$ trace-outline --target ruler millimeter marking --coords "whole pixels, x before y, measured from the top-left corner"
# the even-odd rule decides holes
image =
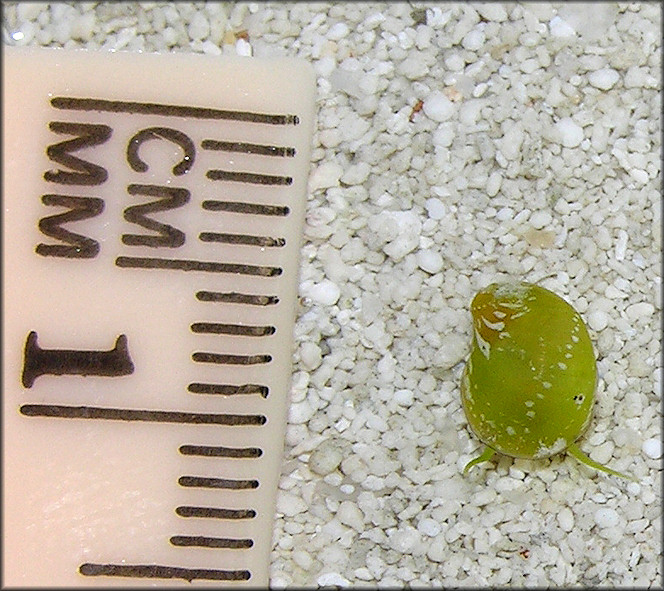
[[[286,206],[259,204],[234,201],[210,200],[202,201],[202,208],[208,211],[218,211],[269,216],[287,216],[290,212],[290,208]]]
[[[188,445],[181,445],[179,451],[184,455],[194,455],[206,457],[248,458],[256,458],[262,456],[262,450],[256,447],[242,448],[231,448],[220,446]]]
[[[226,59],[187,55],[159,55],[6,48],[3,128],[5,172],[3,233],[5,269],[3,407],[5,446],[5,506],[4,583],[13,586],[191,585],[267,586],[274,511],[288,401],[299,251],[313,126],[314,77],[310,68],[295,60]]]
[[[221,293],[221,292],[200,291],[196,293],[196,298],[202,301],[212,302],[235,303],[245,304],[257,306],[267,306],[279,304],[279,296],[271,295],[266,295],[246,294],[234,292]]]
[[[184,517],[215,518],[213,519],[251,519],[256,517],[256,511],[252,509],[228,509],[204,507],[182,506],[176,507],[176,512],[179,516]]]

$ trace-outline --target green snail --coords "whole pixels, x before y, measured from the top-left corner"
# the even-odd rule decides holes
[[[560,296],[538,285],[522,283],[495,283],[479,291],[472,300],[473,344],[461,381],[461,396],[463,408],[472,431],[488,447],[465,466],[464,472],[499,453],[517,458],[540,459],[547,458],[565,451],[586,465],[619,477],[632,478],[593,461],[575,443],[590,424],[597,380],[596,362],[589,334],[580,314]]]

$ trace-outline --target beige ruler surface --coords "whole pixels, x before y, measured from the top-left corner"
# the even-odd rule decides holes
[[[298,262],[314,114],[314,75],[305,62],[290,60],[4,48],[3,73],[3,503],[3,584],[7,586],[115,586],[266,585],[291,373],[292,331],[297,291]]]

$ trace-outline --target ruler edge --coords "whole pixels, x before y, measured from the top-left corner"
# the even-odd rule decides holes
[[[300,123],[305,125],[303,136],[308,139],[306,147],[304,171],[300,178],[303,186],[298,190],[302,196],[299,217],[296,226],[298,230],[295,267],[296,272],[290,283],[293,296],[291,313],[289,342],[291,359],[287,393],[289,397],[293,376],[292,356],[296,346],[294,330],[298,315],[297,305],[299,284],[302,271],[302,247],[304,243],[304,221],[309,195],[307,184],[312,168],[313,137],[316,129],[316,76],[312,64],[303,58],[286,56],[261,57],[257,58],[237,56],[212,56],[193,53],[144,52],[93,50],[82,48],[71,49],[44,47],[3,45],[4,56],[35,56],[48,53],[52,55],[73,53],[91,55],[98,52],[103,53],[109,59],[119,56],[150,60],[164,57],[180,59],[184,62],[194,59],[201,61],[207,61],[212,65],[221,61],[237,65],[256,60],[273,67],[286,66],[299,70],[303,85],[308,89],[307,106],[301,110]],[[273,528],[269,536],[273,535],[279,482],[283,465],[288,414],[290,402],[288,398],[283,405],[283,416],[279,418],[281,434],[279,456],[280,462],[276,469],[276,485],[273,496],[272,518]],[[2,63],[3,81],[13,58],[11,57]],[[7,379],[6,354],[3,352],[3,388]],[[2,278],[3,290],[10,282],[3,266]],[[267,575],[269,582],[269,555],[273,550],[274,545],[272,540],[269,544]],[[3,205],[6,200],[5,185],[8,174],[3,180]],[[10,90],[6,83],[3,87],[3,99]],[[6,329],[2,329],[2,345],[6,342]],[[3,139],[10,132],[4,124]],[[4,316],[7,304],[5,299],[2,310]],[[3,229],[6,222],[3,214],[1,218]],[[7,111],[3,111],[3,122],[8,115]],[[3,485],[3,508],[6,503]],[[5,403],[0,410],[4,413]],[[3,441],[8,437],[4,434]],[[3,154],[3,164],[6,158]]]

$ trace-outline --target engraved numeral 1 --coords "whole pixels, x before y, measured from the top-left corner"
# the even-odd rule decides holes
[[[30,388],[37,377],[47,374],[52,375],[87,375],[116,377],[132,374],[135,369],[129,354],[127,337],[123,334],[117,337],[113,349],[106,351],[43,349],[38,346],[38,334],[33,330],[27,337],[25,348],[22,381],[24,387]]]

